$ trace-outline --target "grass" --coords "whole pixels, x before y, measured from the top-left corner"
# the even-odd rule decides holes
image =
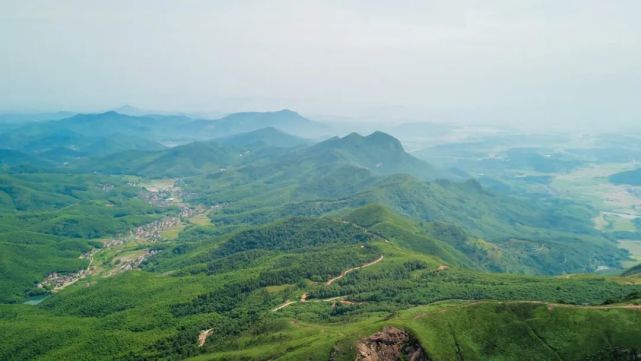
[[[321,324],[304,322],[293,319],[281,318],[273,321],[280,326],[278,330],[266,335],[252,335],[238,338],[235,342],[236,350],[210,353],[188,359],[192,361],[211,360],[256,360],[260,359],[281,360],[299,360],[303,359],[323,361],[329,359],[333,350],[340,350],[336,360],[351,360],[357,340],[377,331],[382,325],[383,315],[369,315],[355,319],[349,319],[338,322]],[[214,338],[211,342],[216,342]]]
[[[289,318],[275,319],[272,324],[279,325],[270,333],[240,337],[234,341],[235,350],[208,353],[187,359],[193,361],[214,360],[326,360],[332,355],[335,360],[352,360],[358,340],[370,335],[388,325],[408,330],[415,335],[433,360],[502,360],[506,361],[576,359],[597,355],[604,350],[608,350],[611,342],[629,347],[637,347],[641,332],[637,326],[641,320],[641,311],[625,309],[594,309],[583,307],[554,306],[533,303],[486,301],[447,301],[425,306],[414,307],[395,313],[373,313],[362,317],[348,318],[328,323],[311,323]],[[215,343],[217,339],[211,338],[209,342]]]
[[[458,359],[475,360],[487,359],[498,360],[578,360],[597,355],[604,350],[609,350],[612,344],[616,344],[620,347],[638,348],[641,335],[638,325],[641,321],[641,314],[638,310],[618,309],[598,309],[583,307],[558,307],[542,304],[511,302],[482,301],[446,303],[419,307],[403,311],[393,323],[412,330],[434,360],[454,360]]]
[[[211,220],[206,212],[201,214],[198,214],[194,216],[189,219],[190,223],[195,224],[193,225],[203,226],[212,225]]]
[[[555,318],[545,321],[544,304],[508,302],[508,308],[495,301],[449,301],[417,306],[416,303],[432,303],[443,298],[472,298],[537,299],[553,301],[564,298],[600,302],[607,297],[623,295],[639,287],[627,279],[586,276],[558,277],[533,277],[468,271],[452,266],[446,271],[435,271],[444,262],[437,257],[408,249],[403,242],[373,237],[365,249],[359,244],[329,244],[322,248],[297,243],[285,237],[273,245],[264,238],[273,233],[266,232],[256,239],[236,234],[230,240],[256,240],[267,256],[237,268],[224,268],[212,274],[185,274],[170,276],[142,271],[131,271],[108,278],[93,276],[73,285],[36,306],[0,306],[0,336],[10,341],[0,348],[0,358],[10,360],[37,357],[42,360],[132,358],[165,358],[201,360],[239,360],[258,359],[301,360],[353,359],[356,341],[388,325],[397,325],[415,333],[435,360],[450,360],[454,352],[452,328],[467,359],[499,359],[504,360],[531,359],[536,350],[544,360],[550,354],[540,347],[524,355],[516,351],[537,342],[533,328],[539,329],[538,322],[548,321],[540,329],[556,328],[563,342],[598,338],[617,322],[622,322],[617,334],[617,344],[627,345],[623,332],[636,336],[638,331],[629,329],[638,321],[634,317],[626,319],[629,310],[608,310],[606,315],[603,310],[580,307],[559,307],[553,311]],[[384,253],[383,262],[351,273],[330,287],[321,282],[276,283],[223,298],[215,298],[225,291],[225,285],[243,284],[257,277],[267,281],[266,272],[280,270],[286,274],[305,271],[312,266],[308,262],[298,269],[298,261],[324,254],[323,264],[336,259],[328,248],[339,252],[364,252],[362,263]],[[319,224],[339,232],[368,232],[336,221],[300,220],[303,224],[287,223],[285,227],[268,227],[262,230],[290,231],[297,227],[305,231]],[[141,245],[132,242],[99,254],[101,262],[136,255]],[[332,292],[361,303],[346,306],[336,302],[315,302],[323,292]],[[277,312],[269,311],[287,299],[298,300],[303,291],[310,291],[312,297],[305,303],[299,302]],[[202,349],[195,347],[198,332],[212,327],[216,330]],[[203,295],[234,303],[229,310],[218,311],[219,304],[210,304]],[[596,320],[606,326],[589,332],[583,329]],[[211,262],[211,255],[204,247],[200,261]],[[497,344],[487,344],[496,333],[505,339]],[[563,327],[571,327],[572,333],[562,334]],[[405,271],[408,264],[422,266]],[[30,327],[35,327],[30,335],[24,335]],[[38,340],[40,348],[29,347]],[[54,328],[61,321],[67,326]],[[354,265],[344,264],[342,270]]]
[[[150,192],[154,192],[170,190],[174,188],[175,184],[175,179],[156,179],[154,180],[148,180],[144,181],[141,185]]]
[[[153,245],[139,239],[96,253],[94,263],[96,273],[46,299],[37,306],[0,304],[0,359],[14,360],[23,359],[157,359],[234,360],[261,359],[298,360],[353,360],[356,342],[389,324],[412,330],[435,360],[523,360],[591,357],[612,346],[632,347],[640,338],[641,311],[576,306],[619,301],[641,290],[641,279],[580,275],[549,277],[491,273],[498,265],[515,272],[559,272],[580,269],[590,262],[617,262],[607,247],[618,249],[590,228],[591,209],[559,203],[539,207],[487,193],[477,183],[422,182],[405,176],[370,180],[377,185],[355,186],[357,192],[335,201],[324,183],[283,183],[281,188],[268,186],[269,182],[257,183],[258,198],[247,197],[244,189],[232,180],[220,193],[198,194],[226,205],[214,216],[216,227],[205,213],[162,233],[164,240]],[[120,183],[116,193],[105,197],[104,190],[57,190],[44,194],[35,186],[27,193],[17,186],[6,196],[18,194],[5,204],[39,207],[24,223],[45,224],[48,232],[71,232],[80,240],[103,238],[162,215],[144,202],[130,202],[138,191]],[[588,169],[557,177],[555,185],[592,199],[597,204],[614,203],[632,195],[626,189],[602,184],[604,170]],[[142,268],[119,274],[111,272],[118,264],[138,257],[151,247],[161,252]],[[603,213],[599,221],[603,229],[630,230],[630,220],[612,213]],[[383,262],[352,272],[330,286],[324,283],[343,271],[372,261],[384,254]],[[173,190],[173,179],[149,181],[144,186],[152,190]],[[196,338],[201,329],[215,329],[205,348],[196,349]],[[97,214],[90,220],[98,225],[117,220],[122,223],[94,230],[83,217],[87,209]],[[76,251],[66,254],[74,267],[87,266]],[[215,176],[202,181],[214,189],[226,184]],[[641,246],[625,243],[619,246],[631,248],[641,260]],[[276,312],[270,311],[286,300],[298,301]],[[21,227],[19,222],[6,222],[9,233]],[[310,212],[309,217],[287,218],[303,210]],[[323,198],[310,204],[287,202],[318,198]],[[638,198],[628,198],[624,206],[635,205]],[[308,292],[308,302],[299,302],[302,292]],[[575,304],[550,306],[542,302]],[[73,202],[88,199],[81,207]],[[52,237],[51,243],[66,240]]]
[[[175,226],[161,232],[161,237],[166,240],[173,240],[177,239],[181,231],[185,229],[186,225],[184,223],[180,223]]]

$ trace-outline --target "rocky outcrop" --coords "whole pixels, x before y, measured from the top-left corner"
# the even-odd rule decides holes
[[[357,345],[356,361],[394,361],[399,360],[422,361],[429,361],[427,354],[415,338],[405,331],[394,327],[386,327],[385,329],[370,336],[360,341]]]

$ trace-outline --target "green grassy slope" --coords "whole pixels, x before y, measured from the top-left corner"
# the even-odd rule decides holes
[[[590,271],[600,265],[616,265],[625,253],[591,227],[592,209],[552,198],[527,202],[487,191],[476,182],[424,181],[438,171],[406,154],[397,140],[379,132],[366,137],[353,134],[308,147],[242,149],[216,142],[201,142],[154,152],[129,152],[102,159],[103,164],[85,163],[74,169],[85,174],[28,173],[0,175],[0,302],[18,302],[50,271],[74,271],[87,265],[78,255],[97,245],[96,239],[124,232],[176,209],[150,205],[141,199],[139,179],[118,175],[91,174],[85,166],[98,166],[105,173],[136,173],[152,179],[172,175],[181,178],[157,182],[182,186],[181,201],[202,212],[198,222],[187,221],[162,240],[146,247],[156,252],[132,270],[109,273],[123,260],[109,249],[96,258],[106,272],[89,275],[37,305],[0,304],[0,359],[5,360],[324,360],[353,360],[356,342],[390,324],[406,329],[416,336],[433,360],[605,360],[634,355],[641,347],[639,299],[641,283],[637,277],[572,274],[567,272]],[[265,116],[245,113],[250,127]],[[201,348],[198,337],[206,329],[213,333]],[[84,117],[78,125],[87,128],[97,119]],[[113,125],[126,118],[111,114]],[[290,113],[283,123],[299,119]]]
[[[182,255],[185,261],[175,273],[134,271],[106,279],[88,278],[35,306],[0,305],[0,335],[5,341],[0,348],[0,358],[10,360],[34,359],[45,360],[160,359],[177,360],[186,358],[224,360],[280,359],[295,360],[353,359],[355,342],[387,325],[400,326],[413,332],[435,360],[452,360],[457,351],[470,361],[496,357],[504,360],[555,359],[555,354],[575,355],[577,360],[619,348],[634,347],[638,339],[639,311],[613,305],[585,307],[581,304],[601,304],[610,299],[615,301],[641,291],[641,286],[615,278],[582,276],[550,278],[481,273],[452,266],[446,269],[438,268],[444,262],[437,257],[410,250],[393,240],[388,240],[350,223],[329,219],[293,219],[288,222],[234,233],[221,242],[206,242]],[[370,262],[380,255],[385,257],[376,264],[352,272],[329,286],[324,282],[344,270]],[[197,347],[198,333],[211,328],[214,334],[203,347]],[[272,310],[289,300],[295,303],[276,311]],[[557,351],[547,353],[545,343],[552,345]],[[148,269],[160,268],[161,258]],[[303,293],[308,293],[306,302],[298,301]],[[505,300],[503,304],[486,299]],[[549,307],[537,302],[555,303]],[[459,346],[453,344],[453,333]]]

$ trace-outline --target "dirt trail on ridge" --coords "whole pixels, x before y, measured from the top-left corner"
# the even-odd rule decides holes
[[[326,282],[326,285],[330,285],[344,277],[348,274],[354,271],[359,270],[371,266],[380,262],[384,259],[384,255],[382,255],[375,260],[357,267],[352,268],[342,271],[340,275],[331,279]],[[308,294],[309,293],[305,292],[301,296],[300,301],[293,301],[289,300],[273,309],[272,308],[272,312],[276,312],[280,310],[298,302],[303,303],[307,302]],[[345,296],[339,296],[331,298],[320,300],[311,300],[314,302],[320,301],[323,302],[327,302],[332,301],[343,298]]]
[[[326,283],[328,286],[337,281],[343,278],[348,274],[354,271],[366,268],[367,267],[371,266],[380,262],[384,259],[384,255],[381,255],[379,258],[369,263],[359,266],[343,271],[340,275],[329,280]]]

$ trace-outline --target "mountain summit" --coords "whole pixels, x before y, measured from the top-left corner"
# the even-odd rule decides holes
[[[405,151],[399,140],[388,134],[378,131],[367,136],[363,136],[357,133],[351,133],[344,137],[333,137],[312,147],[308,151],[311,155],[328,159],[339,159],[369,170],[376,174],[385,175],[400,173],[407,173],[423,179],[429,179],[439,177],[436,169],[427,163],[412,156]]]
[[[248,132],[268,127],[272,127],[290,134],[302,137],[313,138],[318,138],[328,133],[327,127],[322,124],[316,122],[302,116],[299,113],[287,109],[271,112],[249,112],[233,113],[213,122],[213,126],[217,131],[217,135],[222,136]]]

